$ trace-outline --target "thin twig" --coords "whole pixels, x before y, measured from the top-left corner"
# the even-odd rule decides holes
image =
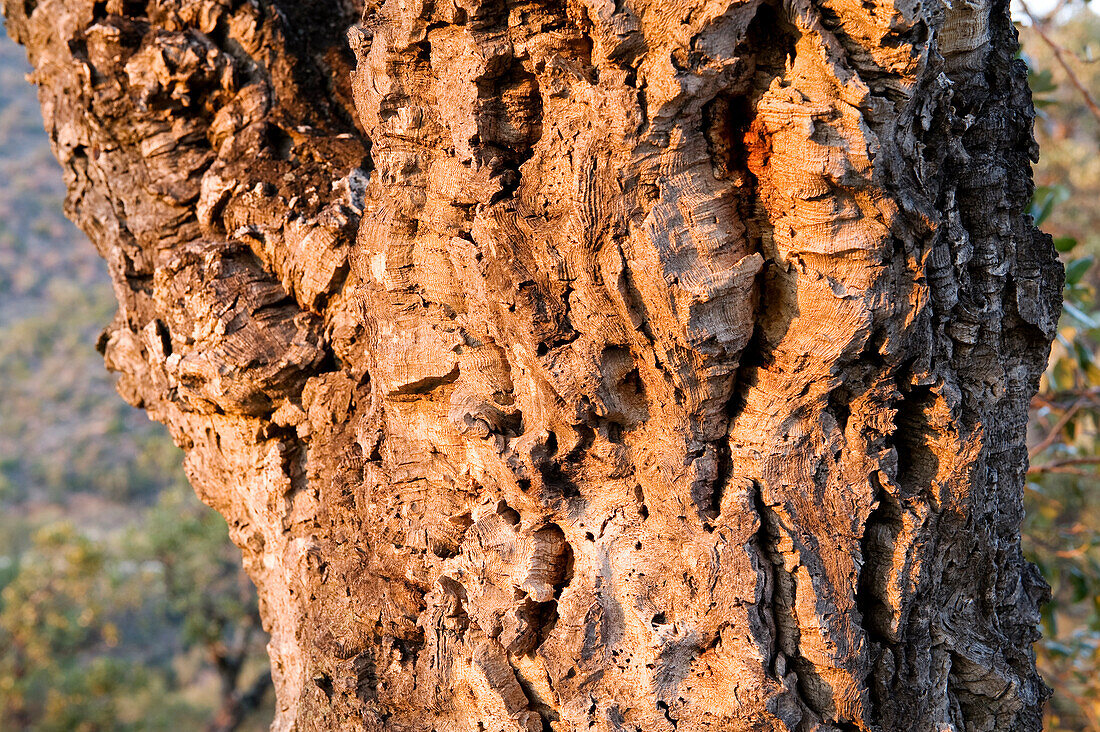
[[[1078,470],[1073,466],[1095,465],[1100,464],[1100,457],[1090,457],[1088,458],[1076,458],[1057,461],[1029,467],[1028,474],[1054,473],[1094,478],[1100,478],[1100,474],[1093,472]]]
[[[1066,459],[1044,464],[1045,467],[1060,467],[1080,465],[1100,464],[1100,456],[1095,457],[1079,458]]]
[[[1070,52],[1050,37],[1045,28],[1047,19],[1042,19],[1034,15],[1024,0],[1020,0],[1020,5],[1024,13],[1031,21],[1032,27],[1049,47],[1057,60],[1068,76],[1071,83],[1075,86],[1082,96],[1086,105],[1096,120],[1100,123],[1100,107],[1088,89],[1080,80],[1064,56]]]
[[[1092,471],[1087,471],[1070,468],[1059,468],[1043,465],[1045,466],[1036,466],[1029,468],[1028,475],[1035,475],[1047,473],[1066,475],[1083,478],[1100,479],[1100,474]]]
[[[1040,21],[1044,23],[1049,23],[1064,9],[1069,5],[1072,0],[1059,0],[1059,2],[1047,13],[1039,18]],[[1021,6],[1025,0],[1021,0]]]
[[[1082,398],[1090,398],[1097,404],[1096,399],[1100,397],[1100,387],[1088,387],[1077,389],[1069,389],[1038,394],[1034,397],[1033,401],[1038,402],[1039,406],[1063,407],[1064,408],[1070,406],[1065,403]]]
[[[1028,456],[1030,461],[1047,449],[1056,440],[1070,420],[1087,400],[1085,397],[1079,397],[1074,403],[1063,415],[1042,441],[1029,451]]]

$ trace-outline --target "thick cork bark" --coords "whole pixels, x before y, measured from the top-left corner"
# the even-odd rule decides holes
[[[10,34],[28,47],[46,121],[70,190],[68,210],[108,261],[121,309],[99,343],[125,397],[171,427],[199,496],[225,516],[260,594],[279,700],[274,729],[426,732],[1038,730],[1044,690],[1030,651],[1045,585],[1020,553],[1025,421],[1058,316],[1062,273],[1051,244],[1023,213],[1031,191],[1032,109],[1006,3],[1001,0],[742,0],[385,0],[364,8],[353,0],[2,0]]]

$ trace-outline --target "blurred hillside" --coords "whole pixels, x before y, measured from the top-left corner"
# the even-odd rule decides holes
[[[106,269],[86,240],[60,212],[64,193],[60,168],[53,159],[44,134],[34,92],[23,77],[28,68],[22,50],[4,36],[0,40],[0,399],[4,417],[0,424],[0,497],[7,505],[58,499],[82,492],[122,500],[143,496],[150,500],[179,478],[178,456],[164,447],[163,431],[114,396],[113,382],[91,345],[115,310]],[[122,432],[134,439],[117,439]]]
[[[0,730],[120,730],[233,729],[242,714],[249,717],[238,729],[265,729],[272,713],[262,631],[258,627],[253,588],[244,576],[222,520],[196,500],[181,470],[182,455],[163,429],[119,398],[93,344],[116,310],[109,278],[92,245],[62,214],[62,174],[50,151],[22,49],[0,32]]]

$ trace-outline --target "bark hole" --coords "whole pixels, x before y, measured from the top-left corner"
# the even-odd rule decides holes
[[[292,137],[283,129],[277,125],[269,125],[267,128],[267,143],[269,148],[276,159],[285,161],[291,159],[294,151],[294,143]]]
[[[670,708],[667,702],[661,700],[656,703],[657,708],[662,711],[663,714],[666,719],[671,725],[674,730],[678,728],[678,720],[671,715]]]
[[[333,693],[333,683],[330,676],[323,673],[313,678],[315,684],[324,694],[326,698],[331,700]]]
[[[932,443],[936,435],[936,429],[929,421],[928,412],[933,409],[938,398],[928,387],[915,388],[898,404],[896,417],[895,446],[898,458],[897,477],[902,496],[913,496],[930,489],[939,469],[939,459]]]
[[[552,500],[556,498],[578,498],[582,495],[578,484],[567,474],[567,470],[564,464],[572,456],[564,456],[558,460],[548,460],[540,462],[536,466],[540,474],[542,482],[544,500]],[[582,444],[577,450],[587,446]]]
[[[902,529],[901,508],[896,498],[879,486],[878,493],[878,505],[868,518],[861,541],[861,552],[863,563],[858,580],[856,596],[857,605],[863,617],[863,626],[873,639],[881,643],[896,642],[895,612],[887,600],[890,580],[894,566],[894,552],[898,536]]]
[[[482,86],[478,125],[478,136],[482,145],[490,148],[483,151],[486,163],[491,162],[491,158],[503,154],[507,161],[516,168],[531,157],[531,151],[542,135],[542,100],[537,78],[516,62],[504,78]]]
[[[638,514],[644,522],[649,516],[649,510],[645,498],[643,489],[641,485],[636,483],[634,487],[634,494],[637,505]],[[641,549],[641,542],[638,542],[637,548]]]
[[[606,415],[601,421],[607,421],[608,438],[615,443],[621,441],[622,432],[631,430],[649,419],[649,409],[646,388],[634,358],[629,349],[619,346],[609,346],[602,352],[600,365],[605,393],[603,398]]]
[[[720,180],[732,180],[740,185],[748,174],[747,163],[748,156],[745,145],[745,137],[752,123],[753,112],[750,100],[744,95],[737,96],[719,95],[703,108],[704,133],[715,177]]]
[[[774,5],[765,3],[761,5],[748,29],[746,43],[755,64],[754,88],[758,94],[769,88],[773,78],[784,77],[788,65],[793,63],[796,53],[796,42],[800,33]]]
[[[508,524],[514,527],[520,523],[521,519],[520,514],[514,509],[509,506],[505,501],[501,500],[496,507],[496,513],[502,517]]]
[[[356,696],[363,701],[371,701],[377,699],[378,679],[376,663],[371,653],[365,652],[358,655],[354,661],[353,668],[356,675]]]
[[[829,393],[828,400],[828,410],[833,416],[836,421],[838,429],[842,435],[847,431],[847,427],[851,414],[850,400],[851,396],[847,389],[841,387],[836,389]]]

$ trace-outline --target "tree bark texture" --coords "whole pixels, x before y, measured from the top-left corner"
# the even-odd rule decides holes
[[[199,496],[224,515],[259,591],[279,701],[274,729],[434,731],[1038,730],[1045,692],[1030,651],[1046,586],[1020,554],[1025,420],[1059,315],[1062,272],[1051,244],[1024,213],[1031,192],[1032,108],[1005,0],[381,0],[364,8],[354,0],[3,0],[10,33],[28,48],[49,132],[69,186],[68,210],[108,260],[121,309],[99,344],[124,396],[172,428]]]

